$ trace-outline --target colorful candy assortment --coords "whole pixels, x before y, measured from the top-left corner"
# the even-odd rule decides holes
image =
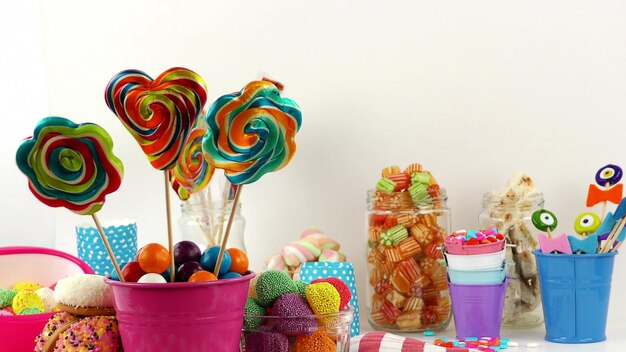
[[[450,303],[445,266],[441,263],[442,255],[440,248],[447,231],[438,223],[438,219],[442,214],[436,211],[442,207],[442,191],[432,175],[427,171],[423,171],[421,164],[412,164],[403,171],[397,165],[385,168],[375,190],[371,196],[371,212],[369,216],[369,249],[368,254],[370,295],[368,305],[370,309],[369,321],[375,326],[386,329],[413,330],[436,329],[445,327],[450,317]]]
[[[0,315],[27,315],[44,313],[53,311],[58,307],[53,295],[53,290],[47,287],[42,287],[33,282],[21,282],[15,284],[9,289],[0,289]]]
[[[433,343],[437,346],[450,348],[451,347],[459,347],[475,349],[479,351],[490,352],[494,352],[508,348],[510,340],[491,337],[469,337],[459,340],[449,340],[445,338],[435,339]]]
[[[575,217],[574,228],[577,235],[571,235],[561,234],[557,236],[552,234],[558,223],[556,215],[548,210],[542,209],[535,212],[532,217],[534,226],[541,231],[547,232],[539,234],[540,249],[543,253],[582,254],[588,254],[605,253],[616,250],[626,238],[626,231],[623,227],[626,223],[626,197],[620,201],[622,194],[622,184],[618,184],[622,176],[622,169],[615,165],[610,164],[601,168],[596,174],[596,182],[605,189],[601,189],[594,185],[590,184],[586,205],[591,206],[599,203],[603,203],[602,217],[592,212],[584,212]],[[618,206],[614,213],[606,212],[606,202],[616,203]]]
[[[297,351],[323,351],[332,352],[337,351],[337,344],[344,344],[349,336],[350,319],[343,317],[340,312],[351,313],[347,306],[352,296],[348,287],[341,279],[331,278],[314,280],[310,285],[298,280],[294,281],[284,271],[272,270],[260,274],[253,288],[254,296],[248,298],[245,308],[244,323],[245,352],[270,351],[280,352]]]
[[[220,247],[216,246],[211,247],[202,252],[198,246],[192,241],[181,241],[174,246],[175,278],[176,282],[197,282],[240,277],[247,272],[249,263],[247,255],[242,251],[236,248],[230,248],[226,252],[217,278],[214,273],[215,267]],[[157,243],[150,243],[143,247],[137,252],[136,260],[128,263],[123,267],[122,272],[127,282],[150,283],[165,283],[169,281],[170,254],[165,247]]]
[[[280,250],[280,253],[266,259],[266,270],[279,270],[287,272],[293,279],[298,279],[302,264],[309,262],[346,262],[346,255],[340,251],[340,244],[335,240],[316,229],[310,229],[304,231],[298,240],[291,243],[285,246]]]

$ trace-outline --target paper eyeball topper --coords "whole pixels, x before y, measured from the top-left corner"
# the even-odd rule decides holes
[[[602,186],[613,185],[617,184],[621,180],[623,173],[622,169],[618,165],[609,164],[599,169],[595,176],[596,183]]]
[[[597,214],[589,212],[584,212],[577,216],[574,222],[574,227],[577,234],[582,235],[589,235],[595,233],[600,226],[602,222],[600,218]]]
[[[557,217],[553,213],[545,209],[541,209],[534,212],[531,217],[532,222],[535,227],[541,231],[553,231],[557,227],[558,223]]]
[[[602,202],[610,202],[615,204],[619,203],[622,197],[623,189],[623,184],[619,183],[623,174],[622,170],[618,165],[608,164],[598,170],[595,177],[596,183],[606,189],[602,189],[594,184],[589,184],[588,194],[586,204],[587,208]]]

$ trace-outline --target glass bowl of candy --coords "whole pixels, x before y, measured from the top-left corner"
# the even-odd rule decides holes
[[[354,318],[354,309],[348,305],[352,297],[350,290],[345,282],[335,277],[312,280],[310,283],[290,278],[287,273],[279,270],[270,270],[261,274],[251,284],[245,308],[240,351],[251,352],[266,352],[313,351],[320,352],[349,351],[351,325]]]
[[[287,316],[265,315],[244,315],[244,327],[241,342],[241,351],[250,352],[273,351],[279,352],[298,351],[335,352],[349,351],[350,339],[350,327],[355,314],[351,307],[340,312],[318,315],[301,315]]]

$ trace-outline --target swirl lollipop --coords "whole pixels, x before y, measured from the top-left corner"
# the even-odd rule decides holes
[[[123,164],[112,152],[113,142],[108,133],[98,125],[91,123],[77,124],[67,119],[59,117],[48,117],[41,120],[36,126],[33,136],[23,141],[16,153],[16,161],[20,170],[28,177],[30,191],[43,203],[52,207],[64,207],[78,214],[92,216],[100,232],[101,237],[117,271],[122,279],[121,272],[95,213],[103,207],[106,195],[115,191],[119,188],[123,174]]]
[[[197,126],[191,132],[183,148],[179,159],[175,167],[169,171],[173,189],[175,190],[181,200],[185,200],[189,199],[190,195],[202,189],[207,186],[214,172],[213,166],[207,162],[204,158],[202,150],[202,140],[208,130],[203,126]]]
[[[207,90],[206,85],[202,78],[193,71],[183,68],[176,67],[167,70],[161,74],[154,80],[144,72],[137,70],[125,70],[114,76],[108,84],[105,91],[105,99],[108,106],[117,116],[126,128],[140,145],[153,167],[159,170],[167,170],[174,167],[193,124],[207,100]],[[173,242],[169,195],[169,177],[166,171],[164,174],[168,231],[168,245],[171,258],[171,280],[174,281],[175,272],[173,254]]]
[[[295,135],[300,128],[302,119],[300,108],[293,100],[282,97],[279,90],[273,83],[266,81],[254,81],[247,84],[240,92],[225,95],[217,99],[208,111],[206,118],[209,129],[203,140],[203,149],[205,157],[214,167],[225,169],[225,175],[232,184],[237,185],[231,212],[216,265],[216,272],[219,272],[225,247],[229,236],[235,209],[244,184],[255,182],[267,172],[279,170],[289,163],[296,151]]]
[[[224,169],[227,177],[232,184],[248,184],[256,181],[265,173],[279,170],[288,164],[296,151],[295,136],[301,125],[301,112],[297,104],[290,99],[281,97],[279,90],[269,81],[255,81],[250,83],[239,92],[222,96],[210,108],[206,118],[209,129],[203,141],[203,149],[207,160],[216,167]]]
[[[176,67],[165,71],[154,80],[144,72],[137,70],[125,70],[113,77],[106,87],[105,98],[107,104],[137,141],[147,156],[153,167],[160,170],[170,169],[174,167],[189,132],[207,99],[207,90],[206,85],[202,78],[191,70]]]

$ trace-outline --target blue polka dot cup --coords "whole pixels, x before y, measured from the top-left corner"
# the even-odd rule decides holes
[[[300,280],[309,283],[316,279],[323,278],[338,278],[345,282],[351,291],[352,297],[349,304],[354,310],[354,318],[351,327],[351,336],[359,335],[360,331],[359,308],[353,264],[349,262],[306,262],[308,263],[303,263],[300,269]]]
[[[110,257],[101,239],[95,224],[83,224],[76,226],[78,257],[92,267],[96,274],[105,276],[116,274]],[[137,227],[134,220],[125,219],[108,222],[103,224],[103,229],[107,237],[112,250],[118,262],[121,267],[127,263],[134,260],[137,250]]]

